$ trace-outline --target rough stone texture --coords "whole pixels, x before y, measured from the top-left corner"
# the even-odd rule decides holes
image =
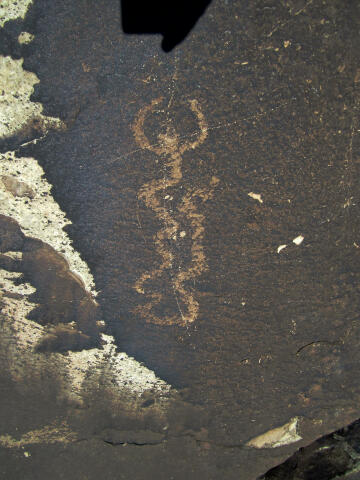
[[[42,113],[42,104],[31,102],[30,97],[34,90],[34,85],[39,81],[34,73],[30,72],[25,72],[22,67],[23,59],[16,60],[8,56],[0,56],[0,88],[2,93],[0,100],[0,139],[6,139],[15,136],[18,138],[26,138],[30,135],[34,135],[45,134],[49,128],[61,128],[62,124],[58,118],[45,117]]]
[[[313,479],[330,480],[340,479],[355,480],[360,478],[360,449],[359,445],[360,431],[360,422],[358,421],[329,435],[325,436],[306,447],[301,449],[283,464],[272,469],[263,476],[259,480],[309,480]]]
[[[1,448],[0,471],[4,478],[46,478],[223,479],[252,480],[292,455],[295,450],[359,417],[360,392],[357,377],[359,359],[358,298],[360,241],[358,208],[359,174],[359,2],[307,0],[230,2],[214,0],[184,42],[171,53],[162,53],[156,36],[126,37],[121,30],[119,0],[35,0],[24,20],[5,23],[1,54],[24,58],[22,66],[39,80],[30,100],[43,104],[42,115],[61,120],[65,126],[32,143],[39,136],[31,127],[2,141],[3,152],[13,148],[19,157],[39,160],[56,201],[71,222],[65,229],[93,274],[106,331],[119,348],[143,363],[177,390],[176,398],[160,408],[149,392],[134,403],[99,378],[98,387],[84,393],[82,405],[74,405],[62,396],[61,382],[52,371],[48,378],[14,380],[3,375],[4,404],[1,410],[3,432],[17,441],[65,419],[74,436],[67,442],[30,443],[25,453],[21,448]],[[29,44],[19,44],[18,37],[24,30],[35,37]],[[275,430],[277,440],[250,445]],[[296,440],[284,445],[280,432]]]
[[[71,240],[64,228],[70,222],[59,206],[54,200],[51,193],[52,187],[46,180],[42,169],[34,158],[18,158],[14,152],[8,152],[0,155],[0,213],[6,216],[10,216],[20,224],[23,231],[31,237],[35,237],[51,246],[58,252],[66,257],[72,271],[76,273],[83,281],[86,289],[96,295],[93,278],[88,267],[79,254],[73,247]]]
[[[0,7],[0,27],[3,27],[8,20],[20,18],[24,18],[29,7],[33,0],[2,0]]]

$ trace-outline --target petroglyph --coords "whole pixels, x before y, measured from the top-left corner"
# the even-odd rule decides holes
[[[182,169],[183,155],[186,151],[193,150],[202,144],[207,137],[208,131],[207,123],[197,100],[189,100],[190,108],[197,120],[199,129],[197,135],[190,139],[181,137],[172,126],[168,125],[166,132],[158,135],[156,144],[151,144],[144,132],[144,123],[147,116],[164,100],[160,97],[144,107],[139,112],[133,126],[134,139],[142,149],[154,152],[161,160],[166,173],[163,178],[154,179],[142,186],[137,196],[148,207],[154,211],[162,227],[153,237],[156,250],[161,258],[160,264],[150,271],[144,272],[134,285],[136,291],[149,299],[147,303],[136,308],[136,312],[145,318],[147,322],[163,325],[169,325],[176,324],[185,326],[195,321],[199,312],[199,305],[189,281],[193,281],[207,269],[207,264],[203,244],[205,215],[198,211],[197,202],[204,203],[212,197],[216,186],[219,182],[218,178],[212,177],[208,186],[204,188],[184,189],[180,183],[183,177]],[[154,312],[154,307],[158,306],[163,299],[165,293],[152,290],[148,286],[150,279],[154,282],[162,276],[167,274],[170,279],[178,310],[174,315],[159,314]],[[172,248],[170,243],[182,241],[185,237],[190,239],[190,258],[184,268],[173,266],[179,255],[179,248]],[[174,187],[179,187],[181,192],[185,191],[175,210],[167,207],[167,202],[174,199],[171,193]],[[180,224],[182,219],[187,220],[188,226],[185,231]]]

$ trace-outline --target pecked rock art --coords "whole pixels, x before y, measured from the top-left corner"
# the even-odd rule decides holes
[[[198,133],[191,138],[180,136],[172,126],[168,126],[165,134],[159,133],[157,144],[151,144],[144,132],[144,123],[147,116],[164,100],[160,97],[144,107],[139,112],[133,126],[134,137],[139,146],[143,149],[152,151],[162,160],[165,173],[163,178],[154,179],[144,184],[138,193],[138,197],[146,206],[154,211],[161,225],[160,229],[153,237],[155,248],[161,259],[160,263],[151,270],[143,273],[134,285],[135,290],[148,299],[146,303],[136,308],[136,313],[140,314],[148,322],[160,325],[174,325],[187,326],[195,321],[199,313],[199,306],[194,289],[190,284],[208,268],[203,245],[205,215],[198,210],[198,204],[203,203],[212,198],[219,179],[213,176],[206,188],[193,188],[185,191],[181,190],[181,197],[175,208],[170,208],[169,204],[173,200],[172,191],[181,188],[183,155],[187,151],[193,150],[200,146],[207,138],[208,128],[207,123],[197,100],[189,100],[190,108],[197,120],[199,129]],[[178,310],[175,314],[171,315],[155,313],[154,308],[163,301],[164,293],[151,288],[150,283],[156,284],[157,280],[166,274],[170,281]],[[189,258],[184,266],[179,261],[179,247],[176,243],[184,243],[187,239],[187,247],[190,251]],[[182,230],[182,224],[187,226]]]

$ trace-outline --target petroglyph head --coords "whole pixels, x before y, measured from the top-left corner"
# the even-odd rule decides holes
[[[161,97],[154,100],[149,104],[141,108],[136,118],[132,128],[136,142],[141,148],[150,150],[160,156],[163,155],[172,156],[176,159],[179,154],[181,155],[186,151],[197,148],[206,139],[208,132],[208,128],[207,123],[198,103],[195,99],[189,101],[190,109],[197,119],[198,125],[198,131],[185,135],[179,135],[173,126],[167,125],[165,134],[162,132],[157,134],[156,141],[154,145],[148,138],[144,130],[144,122],[149,113],[155,113],[155,106],[161,103],[164,99]],[[165,110],[160,111],[165,113]],[[168,118],[165,123],[168,123]]]

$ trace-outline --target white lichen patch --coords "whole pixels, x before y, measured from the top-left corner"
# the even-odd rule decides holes
[[[34,39],[35,38],[34,35],[28,32],[24,31],[23,33],[22,31],[18,37],[18,42],[21,44],[27,44],[31,43]]]
[[[17,18],[24,18],[28,9],[32,2],[32,0],[1,0],[0,5],[0,27],[3,27],[5,23],[9,20],[13,20]]]
[[[251,447],[258,448],[274,448],[283,446],[291,444],[298,441],[302,439],[302,437],[298,435],[297,430],[298,417],[294,417],[288,422],[282,426],[272,429],[250,440],[246,445]]]
[[[51,186],[46,180],[42,169],[34,158],[17,158],[13,152],[9,152],[0,155],[0,180],[5,177],[7,181],[0,181],[0,213],[12,218],[18,222],[23,232],[28,236],[37,238],[49,244],[57,251],[65,256],[72,271],[79,275],[83,281],[87,290],[96,295],[93,278],[86,263],[81,258],[79,254],[73,247],[70,239],[64,230],[65,226],[71,223],[60,208],[51,195]]]
[[[302,235],[301,235],[297,236],[297,237],[293,239],[293,243],[298,246],[303,242],[304,238]]]
[[[63,122],[57,118],[44,116],[42,113],[43,107],[41,103],[34,102],[30,101],[30,97],[34,90],[34,85],[39,83],[39,79],[34,73],[26,71],[22,68],[23,63],[23,59],[16,60],[8,56],[0,56],[0,138],[6,138],[14,135],[21,130],[25,128],[32,122],[37,122],[37,129],[39,133],[44,134],[51,128],[63,128]]]
[[[249,195],[248,196],[254,199],[255,200],[260,201],[258,202],[263,203],[263,201],[261,195],[262,194],[253,193],[255,192],[251,192],[247,194]]]

